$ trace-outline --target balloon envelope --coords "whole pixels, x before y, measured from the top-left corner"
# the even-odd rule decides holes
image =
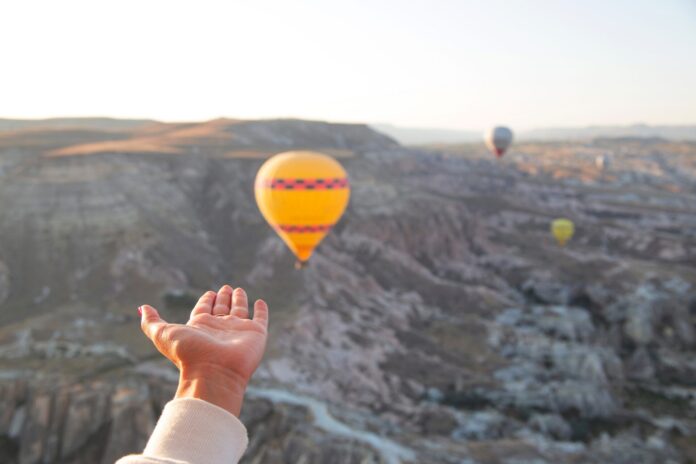
[[[484,139],[487,146],[498,158],[502,157],[509,147],[513,139],[513,133],[509,128],[502,126],[497,126],[487,131],[484,135]]]
[[[608,161],[608,157],[605,155],[598,155],[595,159],[595,165],[597,169],[601,171],[608,167],[609,162]]]
[[[551,232],[554,237],[561,246],[563,246],[573,237],[574,233],[574,224],[571,220],[562,218],[553,221],[551,225]]]
[[[263,216],[296,256],[299,263],[305,263],[311,256],[315,248],[338,221],[342,215],[349,201],[350,189],[346,172],[336,160],[321,153],[309,151],[290,151],[273,156],[262,165],[257,174],[255,184],[255,195],[258,206]]]

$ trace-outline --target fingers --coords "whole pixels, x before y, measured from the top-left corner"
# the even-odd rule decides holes
[[[141,329],[150,340],[157,345],[157,341],[161,336],[163,330],[167,323],[161,319],[157,311],[154,307],[147,305],[139,307],[139,311],[141,314]]]
[[[232,297],[233,289],[228,285],[223,285],[218,292],[212,310],[212,315],[226,315],[230,314],[230,306],[232,301]]]
[[[267,329],[269,317],[269,310],[268,306],[265,301],[261,300],[257,300],[254,305],[254,311],[253,320],[259,323]]]
[[[201,297],[191,313],[191,317],[206,313],[219,316],[231,315],[240,318],[249,318],[248,299],[246,292],[241,288],[233,289],[228,285],[223,285],[218,292],[208,291]],[[267,305],[266,307],[266,321],[267,319]]]
[[[212,291],[209,291],[202,295],[197,303],[193,309],[191,313],[191,317],[201,314],[205,314],[206,313],[211,314],[216,297],[216,293]]]
[[[240,318],[249,318],[248,301],[246,292],[242,288],[238,288],[233,291],[231,306],[230,314],[236,316]]]

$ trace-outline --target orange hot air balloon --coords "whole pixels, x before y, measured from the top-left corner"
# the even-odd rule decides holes
[[[326,155],[311,151],[291,151],[275,155],[263,164],[257,174],[255,184],[255,193],[257,204],[263,216],[283,240],[298,259],[296,267],[302,267],[310,258],[315,248],[340,219],[349,201],[350,189],[346,172],[338,161]]]

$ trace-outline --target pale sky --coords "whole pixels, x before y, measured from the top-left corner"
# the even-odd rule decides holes
[[[294,117],[338,121],[389,123],[403,126],[478,129],[500,123],[519,128],[605,124],[696,124],[696,0],[289,0],[117,0],[1,0],[0,5],[0,117],[100,116],[154,118],[169,121],[210,119],[222,116],[244,118]]]

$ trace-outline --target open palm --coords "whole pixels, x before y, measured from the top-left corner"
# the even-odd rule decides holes
[[[262,359],[267,339],[268,307],[264,301],[259,300],[255,302],[253,319],[249,319],[247,294],[240,287],[234,290],[226,284],[217,292],[210,291],[201,296],[186,324],[171,324],[161,319],[155,308],[147,305],[139,307],[142,314],[141,325],[144,332],[162,354],[175,364],[183,374],[205,372],[206,376],[220,374],[246,385]]]

